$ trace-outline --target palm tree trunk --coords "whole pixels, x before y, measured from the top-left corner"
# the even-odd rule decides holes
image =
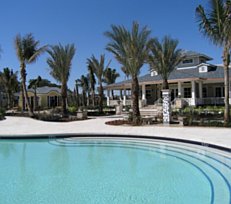
[[[223,57],[224,73],[224,85],[225,91],[224,89],[225,93],[225,103],[224,120],[224,126],[227,126],[229,124],[230,120],[230,116],[229,101],[229,69],[230,59],[229,48],[230,47],[226,46],[223,51]]]
[[[22,87],[25,99],[26,105],[28,109],[29,116],[31,117],[35,116],[34,115],[33,111],[29,102],[29,99],[26,87],[26,74],[25,65],[23,62],[21,65],[21,73]]]
[[[21,88],[20,86],[21,91],[22,105],[22,113],[25,109],[25,105],[24,92],[23,87],[21,82]]]
[[[37,90],[36,92],[37,87],[35,87],[34,92],[34,111],[36,111],[38,103],[37,98]]]
[[[87,106],[91,105],[90,104],[90,94],[88,90],[87,92]]]
[[[140,117],[139,104],[139,85],[137,76],[132,78],[132,96],[133,112],[133,123],[136,125],[138,125],[140,121]]]
[[[163,79],[162,89],[169,89],[168,79],[167,81],[167,79]]]
[[[66,83],[62,83],[61,90],[62,104],[62,111],[64,118],[67,114],[67,105],[66,101],[67,97],[67,87]]]
[[[95,92],[96,91],[92,90],[92,106],[95,106]]]
[[[10,109],[11,105],[11,95],[10,91],[7,91],[7,108]]]
[[[103,90],[102,83],[100,83],[99,90],[99,112],[102,113],[103,113]]]
[[[76,104],[78,108],[80,105],[80,101],[79,96],[80,98],[79,93],[78,85],[76,83]]]

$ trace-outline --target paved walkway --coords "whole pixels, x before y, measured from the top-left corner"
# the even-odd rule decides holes
[[[115,118],[104,117],[100,117],[92,119],[81,121],[68,122],[64,123],[50,122],[39,121],[34,119],[21,117],[6,117],[6,120],[0,121],[0,136],[29,136],[33,135],[50,134],[92,134],[101,134],[108,135],[106,134],[120,135],[118,134],[129,135],[156,136],[163,137],[176,138],[196,141],[208,143],[230,148],[231,150],[231,128],[214,128],[194,127],[190,127],[170,126],[168,127],[160,125],[154,125],[138,127],[124,126],[114,126],[106,125],[105,122],[110,120],[114,120]]]

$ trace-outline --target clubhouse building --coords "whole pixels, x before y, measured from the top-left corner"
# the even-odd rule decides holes
[[[182,104],[191,106],[208,105],[224,105],[224,70],[222,65],[215,65],[208,62],[212,60],[212,58],[204,54],[199,53],[191,51],[187,51],[185,59],[172,71],[170,75],[168,80],[171,93],[171,98],[172,104],[176,103],[180,100]],[[162,78],[156,71],[152,70],[150,73],[139,77],[138,79],[140,87],[140,102],[139,100],[140,107],[148,106],[149,105],[153,105],[161,101]],[[107,105],[115,105],[121,103],[124,105],[131,105],[131,80],[127,80],[105,86],[104,89],[107,90]],[[110,95],[111,90],[115,90],[120,92],[119,96],[115,101]],[[231,73],[229,78],[231,79]],[[230,101],[231,104],[231,98]]]

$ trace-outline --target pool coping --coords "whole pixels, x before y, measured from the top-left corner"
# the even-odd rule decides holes
[[[178,138],[174,138],[159,136],[154,136],[136,135],[132,135],[112,134],[104,134],[80,133],[82,134],[70,133],[62,134],[58,133],[60,134],[34,134],[23,136],[25,135],[0,135],[0,139],[7,140],[36,139],[46,139],[65,138],[120,138],[139,139],[157,140],[168,141],[179,142],[189,144],[197,145],[216,149],[227,152],[227,153],[231,153],[231,148],[206,142],[202,142],[194,140],[190,140]]]

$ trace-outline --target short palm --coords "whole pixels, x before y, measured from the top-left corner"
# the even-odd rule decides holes
[[[102,86],[103,80],[103,74],[105,69],[107,69],[110,63],[108,63],[105,67],[105,55],[101,55],[99,61],[94,55],[89,59],[88,60],[88,65],[94,70],[94,74],[96,75],[98,81],[99,89],[99,112],[102,113],[103,111],[103,84]]]
[[[156,38],[150,40],[149,46],[150,50],[150,54],[148,58],[148,63],[150,64],[150,68],[153,70],[157,71],[162,77],[163,81],[163,89],[167,89],[169,88],[168,81],[169,75],[184,57],[183,53],[181,49],[177,49],[178,41],[167,36],[165,36],[161,42]]]
[[[83,106],[86,106],[87,105],[86,101],[87,103],[87,94],[89,90],[89,81],[87,77],[83,75],[82,75],[80,79],[77,79],[77,82],[78,86],[82,88],[82,102]]]
[[[11,71],[8,67],[6,69],[5,67],[1,73],[0,71],[0,85],[2,85],[3,86],[5,91],[7,95],[7,105],[9,109],[12,105],[13,99],[13,94],[17,91],[18,87],[18,85],[17,72],[14,73],[12,69]]]
[[[67,113],[67,102],[66,104],[67,98],[67,84],[69,77],[71,68],[72,60],[75,54],[75,48],[74,44],[69,44],[63,47],[60,43],[59,45],[51,46],[48,52],[50,56],[47,60],[47,62],[50,68],[50,73],[57,81],[61,83],[61,88],[62,106],[62,110],[64,117]]]
[[[38,105],[37,94],[37,88],[42,80],[41,76],[39,76],[35,79],[33,79],[29,81],[28,89],[29,88],[35,89],[34,90],[34,110],[36,110]]]
[[[92,105],[95,106],[95,87],[96,81],[94,71],[94,69],[91,65],[91,60],[89,59],[87,59],[88,71],[88,75],[90,87],[88,88],[90,88],[91,96]]]
[[[106,70],[105,68],[104,75],[104,82],[109,85],[110,84],[111,84],[115,83],[116,79],[121,75],[118,73],[117,73],[116,69],[108,68]],[[114,99],[114,94],[112,89],[112,96]]]

